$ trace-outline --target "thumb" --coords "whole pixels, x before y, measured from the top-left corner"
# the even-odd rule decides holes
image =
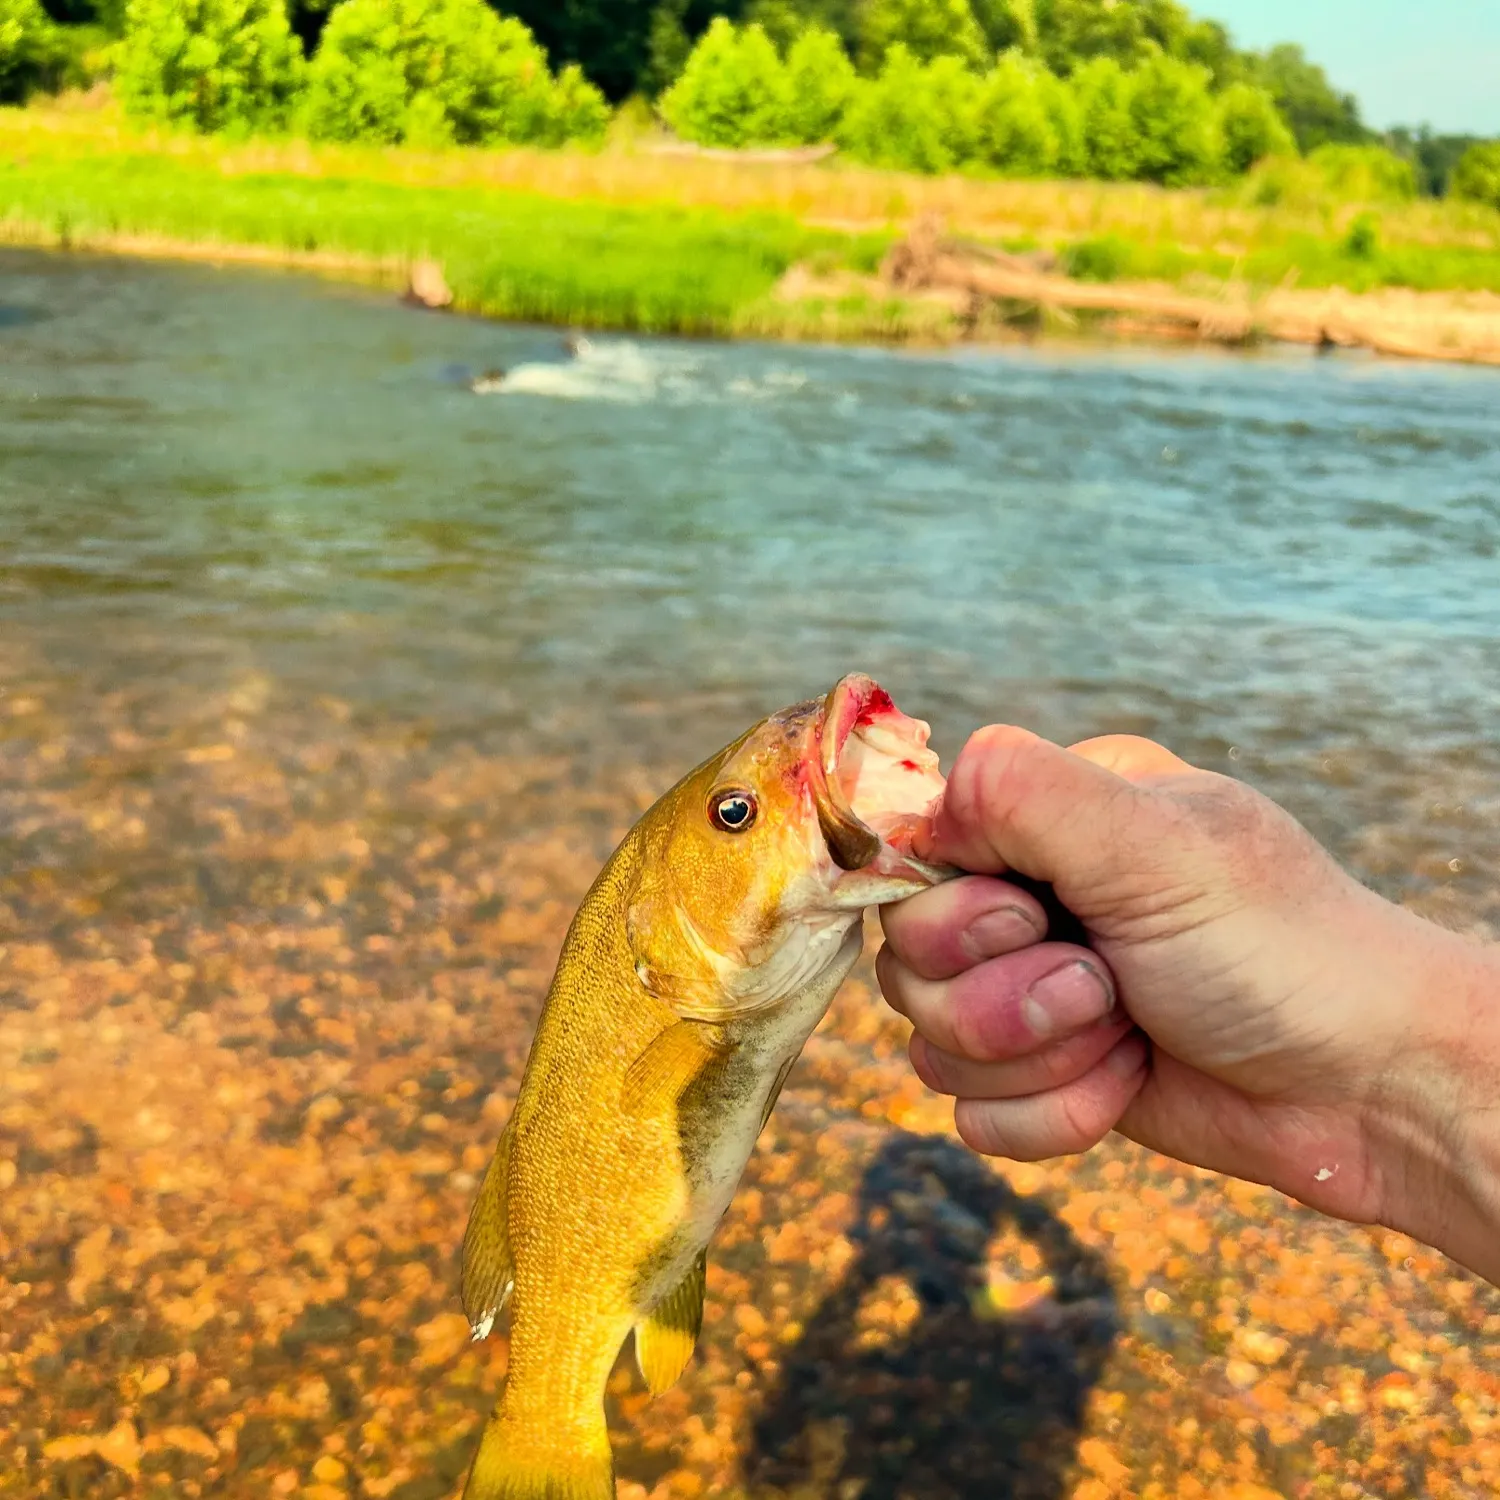
[[[981,874],[1009,869],[1056,886],[1089,886],[1130,866],[1162,834],[1162,808],[1136,781],[1192,768],[1152,742],[1127,736],[1108,736],[1067,750],[1018,727],[993,726],[974,733],[956,760],[922,857]]]

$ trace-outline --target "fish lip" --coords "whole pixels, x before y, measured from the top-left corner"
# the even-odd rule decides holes
[[[895,707],[888,693],[865,674],[853,673],[841,678],[823,699],[822,714],[815,727],[813,753],[809,758],[812,790],[820,828],[834,863],[846,873],[866,868],[877,860],[884,844],[880,836],[857,816],[844,793],[837,774],[840,756],[855,725],[870,708]]]

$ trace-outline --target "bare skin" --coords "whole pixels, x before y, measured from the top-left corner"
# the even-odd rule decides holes
[[[995,727],[976,733],[957,760],[925,857],[977,872],[882,910],[887,941],[876,966],[887,1001],[913,1021],[912,1064],[929,1087],[956,1097],[956,1127],[975,1150],[1029,1161],[1088,1150],[1112,1130],[1180,1160],[1270,1185],[1331,1216],[1401,1229],[1500,1285],[1500,948],[1450,933],[1377,897],[1344,872],[1285,811],[1241,783],[1190,766],[1151,741],[1116,735],[1062,749],[1017,728]],[[1001,877],[1009,870],[1049,883],[1088,932],[1088,948],[1048,940],[1040,903]]]

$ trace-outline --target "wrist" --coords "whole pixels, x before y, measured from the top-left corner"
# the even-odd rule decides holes
[[[1412,1020],[1407,1047],[1374,1094],[1366,1114],[1366,1132],[1383,1184],[1380,1221],[1428,1244],[1500,1286],[1500,947],[1465,938],[1403,913],[1411,925],[1401,944]]]

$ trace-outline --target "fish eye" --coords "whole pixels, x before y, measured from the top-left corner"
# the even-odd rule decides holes
[[[710,820],[715,827],[725,832],[740,833],[751,827],[755,820],[758,809],[754,796],[746,790],[730,790],[716,793],[710,802],[709,813]]]

